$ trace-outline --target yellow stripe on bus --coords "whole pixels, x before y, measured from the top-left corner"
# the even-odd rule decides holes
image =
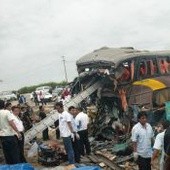
[[[135,85],[140,85],[145,86],[151,88],[154,92],[154,90],[158,90],[164,88],[166,88],[166,85],[163,83],[157,80],[153,79],[144,79],[146,80],[137,81],[132,84]]]

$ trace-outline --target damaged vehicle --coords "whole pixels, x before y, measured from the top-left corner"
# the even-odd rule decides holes
[[[165,111],[165,103],[170,100],[170,79],[169,75],[170,71],[170,51],[157,51],[159,52],[142,51],[136,50],[132,47],[112,48],[104,47],[95,51],[82,57],[76,62],[79,75],[72,84],[71,91],[72,96],[75,96],[85,90],[99,80],[101,83],[101,87],[94,93],[80,103],[83,108],[87,108],[92,105],[96,107],[96,113],[94,114],[88,113],[91,120],[91,135],[95,136],[95,138],[102,138],[112,140],[113,138],[122,136],[126,137],[130,132],[132,126],[136,121],[137,113],[141,110],[145,110],[148,114],[150,123],[154,124],[160,120],[166,118]]]
[[[143,51],[135,50],[133,47],[113,48],[104,47],[95,51],[82,57],[76,62],[79,75],[70,85],[70,94],[72,98],[64,104],[65,108],[69,108],[71,106],[76,106],[80,105],[88,115],[90,119],[89,127],[88,127],[92,153],[94,154],[87,157],[96,163],[103,162],[112,169],[112,168],[121,170],[122,165],[131,169],[136,164],[133,162],[132,145],[130,138],[131,129],[136,122],[139,111],[145,111],[148,115],[149,121],[153,126],[162,119],[166,119],[170,120],[170,63],[170,51],[161,51],[157,52]],[[58,121],[58,113],[55,113],[48,116],[26,133],[25,138],[27,142],[34,138],[36,134],[43,130],[48,126],[52,126],[57,119]],[[43,148],[39,156],[44,159],[42,154]],[[50,156],[53,158],[54,154],[50,152]],[[50,158],[51,162],[56,160]]]

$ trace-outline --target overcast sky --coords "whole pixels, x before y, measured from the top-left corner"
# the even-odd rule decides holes
[[[0,84],[0,90],[16,89],[28,85],[33,85],[39,83],[53,81],[60,81],[64,80],[64,71],[61,56],[65,56],[68,75],[70,82],[77,74],[75,61],[82,56],[94,50],[104,46],[113,47],[132,46],[138,49],[159,50],[170,49],[170,0],[82,0],[0,0],[0,80],[4,80]]]

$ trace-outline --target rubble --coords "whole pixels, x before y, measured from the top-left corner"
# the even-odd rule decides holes
[[[163,76],[154,76],[154,79],[147,79],[143,80],[137,76],[137,72],[135,72],[135,66],[138,68],[139,66],[135,65],[135,59],[140,56],[140,54],[148,56],[149,54],[155,55],[154,53],[144,52],[135,50],[131,47],[127,48],[113,49],[105,47],[88,54],[77,61],[77,66],[79,75],[71,84],[71,90],[72,100],[65,104],[66,108],[71,105],[78,104],[83,108],[90,118],[89,133],[91,137],[91,144],[92,154],[85,157],[81,158],[81,163],[87,165],[98,165],[103,169],[110,170],[108,169],[119,170],[133,170],[137,169],[136,163],[133,160],[132,149],[132,145],[130,141],[130,134],[131,128],[136,121],[136,116],[140,109],[148,112],[149,116],[149,121],[158,121],[165,109],[163,104],[167,101],[169,92],[170,82],[169,77],[165,75]],[[51,140],[50,141],[44,142],[38,146],[38,155],[33,156],[32,160],[28,159],[28,161],[33,163],[33,165],[56,166],[54,169],[58,169],[61,168],[57,165],[66,165],[63,163],[66,159],[64,148],[57,140]],[[51,114],[47,119],[48,121],[39,122],[39,128],[33,127],[34,132],[32,137],[28,131],[26,139],[28,141],[36,135],[42,132],[42,129],[47,127],[51,124],[58,118]],[[61,166],[62,169],[68,170],[76,167],[73,165],[71,166]],[[2,156],[2,150],[0,145],[0,163],[4,163],[4,159]],[[33,115],[32,119],[37,121],[37,116]],[[153,119],[153,113],[151,113],[152,110],[157,117]],[[131,75],[128,75],[128,67]],[[154,99],[154,103],[152,103],[151,99]],[[124,60],[126,62],[119,63]],[[150,65],[154,65],[150,61]],[[137,81],[134,84],[133,80]],[[127,56],[129,60],[127,61]],[[47,169],[52,169],[48,167]]]
[[[156,51],[158,52],[142,51],[136,50],[132,47],[113,48],[103,47],[92,52],[80,58],[77,62],[77,68],[79,75],[73,82],[71,88],[72,96],[79,93],[92,84],[97,80],[102,82],[102,87],[98,88],[97,92],[88,97],[82,105],[85,103],[87,105],[91,104],[95,104],[105,98],[116,101],[114,106],[120,111],[117,118],[120,118],[121,114],[129,109],[128,107],[133,107],[133,105],[141,106],[145,106],[147,108],[152,109],[153,105],[151,99],[154,92],[158,94],[154,94],[155,99],[155,103],[157,106],[162,104],[169,99],[164,93],[168,93],[169,89],[165,90],[165,89],[170,87],[170,83],[169,79],[168,74],[161,75],[156,72],[154,73],[153,67],[157,67],[155,70],[161,69],[155,64],[156,59],[159,64],[162,60],[166,62],[165,63],[169,61],[168,54],[169,56],[169,51]],[[144,63],[149,63],[147,75],[141,78],[141,67],[143,68]],[[161,92],[162,98],[159,98],[158,96],[160,92]],[[162,89],[164,91],[162,92],[158,90]],[[160,58],[156,58],[156,56],[160,56]],[[129,71],[127,76],[127,70]],[[170,72],[166,70],[166,72]]]
[[[153,52],[136,50],[131,47],[125,48],[112,48],[104,47],[84,56],[77,61],[77,68],[79,75],[70,85],[72,99],[65,105],[80,105],[88,115],[90,119],[89,134],[93,139],[91,142],[92,152],[93,154],[88,156],[90,165],[92,162],[99,165],[105,169],[135,169],[137,165],[133,162],[132,149],[130,138],[130,132],[133,125],[137,120],[137,113],[141,110],[147,111],[150,119],[149,121],[157,122],[156,115],[160,118],[162,113],[159,116],[160,108],[164,102],[168,100],[166,93],[170,93],[166,91],[170,86],[170,81],[168,76],[164,75],[164,76],[157,74],[155,76],[152,69],[154,65],[155,55],[159,54],[161,56],[166,55],[166,52]],[[151,73],[148,77],[141,77],[139,68],[142,66],[141,61],[142,57],[148,57],[152,57],[148,60]],[[42,130],[41,126],[43,123],[46,127],[54,121],[50,119],[47,121],[42,121],[40,128],[36,131],[34,135]],[[93,86],[98,82],[98,86]],[[151,111],[158,114],[153,114]],[[154,104],[152,100],[152,99],[154,99]],[[52,119],[55,119],[51,116]],[[29,141],[29,134],[28,139]]]
[[[153,67],[153,63],[154,55],[163,55],[168,52],[152,52],[135,50],[132,47],[128,48],[122,48],[118,49],[105,47],[95,51],[81,58],[77,62],[77,67],[79,75],[70,85],[72,99],[70,101],[69,105],[77,105],[80,101],[80,105],[88,115],[90,119],[89,134],[94,139],[91,141],[92,153],[94,153],[86,158],[86,164],[94,163],[99,165],[105,169],[135,169],[136,164],[133,162],[132,149],[130,138],[130,132],[133,125],[137,120],[136,118],[139,111],[143,110],[147,111],[151,121],[157,120],[150,115],[153,115],[152,111],[160,113],[160,106],[164,101],[170,100],[166,95],[169,91],[170,84],[168,75],[155,75],[154,80],[152,76],[148,77],[139,77],[139,70],[141,59],[144,56],[149,58],[150,67]],[[94,87],[97,81],[98,87]],[[152,98],[155,99],[153,104]],[[158,96],[163,95],[163,98]],[[89,95],[86,94],[90,91]]]
[[[80,105],[88,115],[90,119],[89,134],[94,137],[94,141],[92,143],[92,151],[96,155],[90,156],[91,160],[102,165],[104,167],[111,165],[116,167],[118,169],[121,167],[125,169],[133,169],[134,163],[133,164],[132,147],[130,141],[130,134],[133,124],[137,121],[136,117],[138,112],[143,109],[148,112],[150,122],[156,120],[150,112],[153,109],[152,100],[155,96],[154,92],[160,93],[156,87],[152,86],[152,82],[159,84],[164,83],[169,89],[170,83],[168,76],[156,76],[159,78],[149,79],[143,82],[139,77],[140,71],[137,72],[139,61],[144,56],[153,56],[157,53],[146,51],[142,51],[136,50],[132,47],[124,48],[112,48],[104,47],[82,57],[76,62],[79,75],[73,82],[71,86],[71,93],[73,97],[90,86],[96,81],[100,81],[102,85],[93,93],[80,103]],[[153,63],[152,58],[147,60],[150,62],[150,67],[153,67]],[[163,99],[157,97],[157,103],[162,103]],[[166,87],[157,85],[162,89]],[[101,161],[97,156],[103,157]],[[101,149],[106,148],[106,153]],[[155,108],[159,112],[160,108]],[[167,54],[162,52],[160,55]],[[153,73],[149,76],[152,77]]]

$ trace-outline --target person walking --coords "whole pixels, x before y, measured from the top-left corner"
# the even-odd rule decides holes
[[[4,101],[0,100],[0,138],[2,145],[4,155],[6,163],[7,164],[15,164],[20,163],[22,162],[20,158],[20,152],[18,144],[18,138],[22,137],[21,136],[21,135],[14,123],[13,120],[14,119],[12,113],[9,111],[4,109],[5,105],[4,106]]]
[[[26,163],[27,162],[24,155],[24,128],[23,123],[19,117],[20,112],[20,108],[17,106],[12,106],[13,120],[13,121],[16,126],[18,131],[20,132],[21,136],[22,137],[18,138],[18,142],[20,153],[20,159],[22,163]]]
[[[151,162],[152,150],[152,146],[151,146],[154,135],[151,125],[148,123],[147,122],[147,114],[143,111],[139,113],[137,117],[139,122],[132,128],[132,137],[131,137],[133,144],[133,150],[134,160],[137,161],[137,165],[138,163],[139,170],[151,170]]]
[[[75,132],[73,131],[72,122],[72,118],[70,114],[66,111],[64,111],[64,108],[62,103],[61,102],[57,102],[55,106],[56,106],[56,110],[58,111],[59,115],[59,124],[60,136],[62,137],[64,145],[68,158],[69,164],[74,164],[75,162],[74,152],[72,144],[72,140],[74,139],[74,134]]]
[[[85,152],[88,156],[91,152],[90,143],[88,137],[88,126],[89,120],[88,115],[82,112],[82,108],[78,107],[77,109],[76,107],[77,113],[77,114],[75,118],[75,120],[79,136],[80,136],[80,153],[83,157],[85,154]],[[85,151],[84,149],[85,147]]]
[[[46,116],[45,110],[43,105],[39,106],[39,116],[40,120],[42,120],[47,117]],[[44,129],[42,133],[43,139],[44,141],[49,140],[48,130],[48,126],[45,130]]]

